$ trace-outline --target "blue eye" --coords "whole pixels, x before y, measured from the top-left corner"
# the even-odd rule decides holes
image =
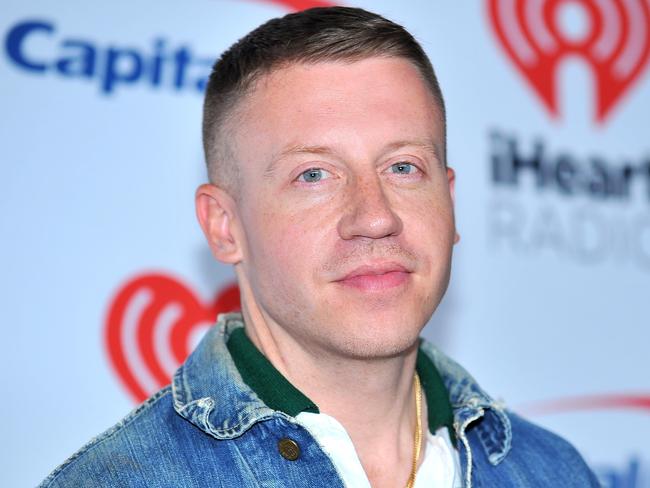
[[[414,165],[410,163],[406,162],[399,162],[391,165],[391,172],[397,174],[410,174],[416,171],[416,169]]]
[[[319,181],[323,179],[327,179],[329,177],[330,173],[320,168],[310,168],[299,175],[298,181],[303,181],[309,183],[314,183]]]

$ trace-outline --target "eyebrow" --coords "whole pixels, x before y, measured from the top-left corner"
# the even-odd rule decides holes
[[[423,149],[434,157],[439,164],[444,167],[444,163],[443,152],[439,143],[438,143],[432,139],[419,139],[417,140],[404,140],[391,143],[384,147],[384,153],[391,152],[404,147],[417,147]]]
[[[275,155],[266,169],[264,173],[265,178],[273,175],[279,163],[288,156],[303,154],[311,154],[334,155],[336,154],[334,150],[326,146],[297,144],[295,144],[287,147]]]
[[[288,156],[303,154],[330,155],[338,156],[337,152],[329,146],[315,145],[294,144],[287,147],[275,155],[264,172],[264,177],[271,177],[276,170],[279,163]],[[423,149],[434,157],[439,164],[444,167],[444,162],[440,145],[435,141],[427,139],[421,140],[403,140],[392,142],[382,148],[382,154],[389,153],[404,147],[417,147]]]

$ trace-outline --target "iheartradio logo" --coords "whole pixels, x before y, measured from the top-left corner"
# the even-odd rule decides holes
[[[560,63],[569,56],[581,58],[590,68],[594,79],[596,118],[599,123],[603,123],[621,99],[643,72],[650,58],[650,6],[648,0],[487,0],[489,17],[495,33],[507,55],[532,88],[553,117],[558,117],[557,73]],[[569,15],[581,21],[577,30],[569,27],[562,20]]]
[[[202,303],[190,289],[178,280],[165,274],[145,274],[131,279],[120,288],[109,305],[104,338],[110,362],[121,381],[135,401],[139,403],[164,386],[170,383],[173,373],[187,357],[209,327],[213,325],[218,314],[240,309],[239,291],[236,284],[230,284],[219,291],[210,303]]]

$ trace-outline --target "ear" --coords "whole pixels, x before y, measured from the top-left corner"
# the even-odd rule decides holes
[[[221,188],[211,184],[203,184],[197,190],[195,196],[195,203],[197,218],[215,258],[223,263],[236,264],[242,260],[242,248],[236,228],[236,204],[231,196]]]
[[[455,205],[455,172],[452,168],[448,167],[447,170],[447,174],[449,189],[452,201],[452,205],[456,206]],[[454,244],[458,243],[460,239],[459,233],[455,229]]]

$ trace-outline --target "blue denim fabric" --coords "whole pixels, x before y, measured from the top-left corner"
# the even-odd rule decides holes
[[[41,487],[227,487],[344,487],[333,464],[309,432],[288,415],[268,408],[242,380],[227,350],[226,341],[232,329],[243,326],[239,313],[222,316],[174,376],[172,385],[155,394],[115,426],[91,441],[43,481]],[[491,399],[463,369],[429,344],[423,343],[423,348],[437,367],[450,394],[465,486],[483,487],[599,487],[595,477],[572,446],[562,439],[505,410]],[[300,456],[294,461],[287,460],[279,453],[278,442],[285,438],[293,439],[300,447]]]

